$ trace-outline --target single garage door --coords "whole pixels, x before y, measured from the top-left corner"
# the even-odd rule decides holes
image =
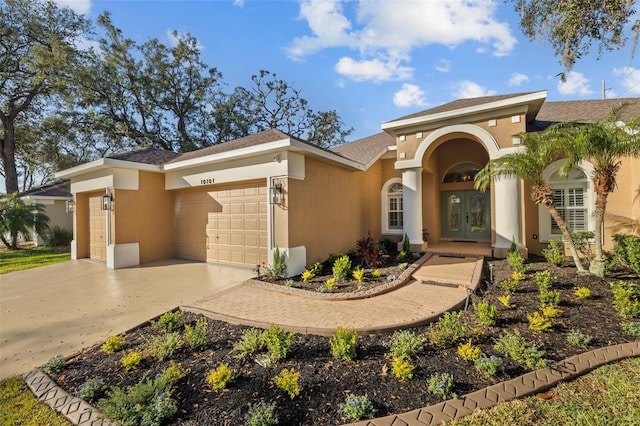
[[[106,260],[106,212],[101,209],[102,199],[103,193],[95,195],[89,195],[88,199],[89,201],[89,258],[99,260]]]
[[[182,192],[176,194],[174,215],[175,219],[175,228],[176,256],[180,258],[254,268],[259,264],[267,261],[267,188],[264,182],[253,182],[233,185],[215,186],[203,189]]]

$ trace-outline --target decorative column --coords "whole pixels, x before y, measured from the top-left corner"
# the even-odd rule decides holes
[[[408,237],[413,251],[420,251],[424,249],[422,229],[423,229],[422,218],[422,167],[404,169],[402,172],[403,196],[403,213],[404,231]]]
[[[521,237],[521,233],[520,184],[519,179],[514,177],[500,177],[499,179],[495,179],[493,185],[493,191],[495,203],[495,212],[494,210],[496,239],[494,249],[494,256],[505,258],[514,238],[519,249],[523,248]]]

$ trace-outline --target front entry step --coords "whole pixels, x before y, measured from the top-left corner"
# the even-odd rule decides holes
[[[430,285],[453,288],[462,287],[470,287],[474,281],[474,278],[482,272],[483,257],[464,256],[463,257],[434,254],[419,268],[414,272],[413,277],[416,281],[420,282],[426,285]]]

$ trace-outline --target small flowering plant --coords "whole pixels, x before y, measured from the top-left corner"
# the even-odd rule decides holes
[[[430,393],[441,396],[443,400],[453,398],[457,398],[457,395],[453,391],[454,383],[454,379],[452,374],[448,373],[436,373],[429,378],[428,383],[428,389]]]
[[[276,412],[276,405],[263,402],[259,402],[259,403],[251,407],[244,417],[245,421],[244,426],[270,426],[278,424],[278,418]]]
[[[369,399],[367,395],[358,396],[354,394],[347,396],[344,403],[340,404],[340,412],[344,419],[349,420],[356,421],[364,419],[369,419],[373,418],[376,411],[373,407],[373,403]]]

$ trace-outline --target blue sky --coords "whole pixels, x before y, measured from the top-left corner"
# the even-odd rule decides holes
[[[336,110],[347,127],[353,127],[352,140],[380,132],[380,123],[461,98],[541,90],[548,90],[548,100],[600,99],[602,79],[606,81],[607,98],[640,96],[640,52],[632,61],[630,41],[624,49],[605,53],[598,61],[597,51],[579,61],[565,83],[561,83],[557,76],[563,69],[550,46],[543,42],[530,42],[521,34],[512,4],[497,0],[399,0],[395,1],[281,0],[156,0],[140,1],[118,0],[55,0],[94,20],[104,10],[110,11],[115,25],[123,30],[124,35],[141,43],[153,37],[170,45],[173,30],[195,36],[202,47],[202,55],[205,62],[221,71],[229,92],[236,86],[251,87],[250,77],[261,69],[269,70],[298,89],[314,110]]]

